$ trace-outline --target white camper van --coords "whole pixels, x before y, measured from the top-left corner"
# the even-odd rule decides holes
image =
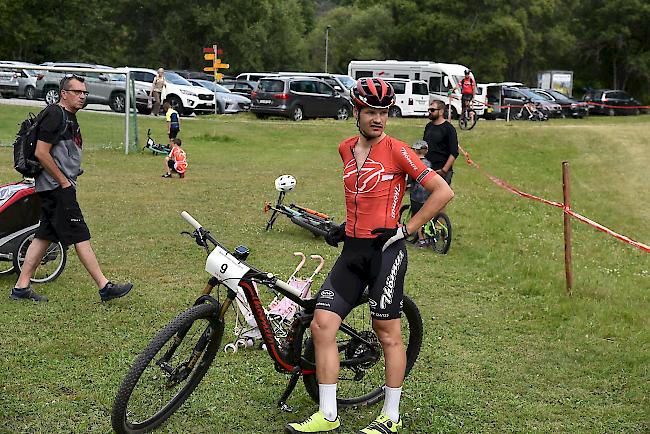
[[[383,78],[399,78],[417,80],[423,80],[428,84],[430,99],[441,100],[448,104],[449,99],[447,92],[458,84],[464,76],[464,70],[469,69],[465,65],[441,63],[426,61],[407,61],[387,60],[379,61],[375,60],[363,61],[352,60],[349,64],[347,73],[355,79],[373,76]],[[460,99],[455,97],[452,101],[452,112],[454,116],[461,112],[462,108]],[[485,107],[478,104],[475,108],[478,115],[482,115]]]

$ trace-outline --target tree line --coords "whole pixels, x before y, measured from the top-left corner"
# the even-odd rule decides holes
[[[325,65],[325,36],[328,25],[328,68],[330,72],[346,73],[349,60],[371,59],[426,60],[464,64],[471,68],[480,82],[512,80],[536,85],[538,70],[574,70],[574,89],[603,87],[626,89],[638,98],[650,99],[650,3],[646,0],[577,0],[570,2],[558,0],[480,0],[452,2],[439,0],[187,0],[183,2],[167,0],[68,0],[64,2],[49,0],[0,0],[0,59],[39,62],[47,61],[84,61],[113,66],[141,66],[200,70],[206,63],[202,57],[202,48],[217,43],[224,52],[221,58],[232,67],[226,72],[295,70],[323,72]]]

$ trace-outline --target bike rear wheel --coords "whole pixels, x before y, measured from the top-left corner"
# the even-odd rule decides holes
[[[439,213],[430,221],[423,228],[425,239],[434,251],[440,254],[446,254],[450,248],[452,237],[452,226],[449,217],[444,213]]]
[[[370,314],[367,296],[363,296],[361,301],[343,321],[367,342],[356,339],[345,333],[339,331],[337,335],[337,341],[339,349],[339,355],[342,361],[337,384],[337,404],[341,407],[371,405],[381,401],[384,397],[384,384],[385,384],[383,351],[378,338],[372,327],[372,319]],[[421,316],[416,305],[406,294],[403,299],[403,306],[401,322],[402,334],[407,356],[406,375],[410,372],[419,354],[422,342],[423,329]],[[308,393],[315,402],[319,402],[318,381],[316,374],[304,375],[303,380]],[[314,362],[314,347],[311,339],[305,341],[304,358],[310,361]],[[343,360],[353,361],[348,366],[344,366]],[[354,364],[355,358],[360,361]]]
[[[217,319],[218,307],[210,302],[192,307],[178,316],[156,335],[150,343],[137,358],[121,384],[114,402],[112,412],[112,425],[115,432],[132,434],[149,432],[164,423],[192,393],[206,373],[220,346],[225,325]]]
[[[30,280],[35,283],[45,283],[55,280],[64,270],[67,259],[67,251],[60,242],[54,242],[49,244],[33,276]],[[22,270],[26,254],[29,247],[35,236],[35,232],[31,232],[22,239],[13,257],[13,265],[16,272],[20,274]]]

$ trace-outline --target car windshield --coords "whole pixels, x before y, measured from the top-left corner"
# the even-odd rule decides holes
[[[517,89],[528,98],[534,101],[546,101],[547,99],[535,93],[528,89],[520,88]]]
[[[173,84],[180,85],[192,86],[192,84],[186,80],[186,79],[175,73],[171,72],[164,72],[165,80]]]
[[[545,91],[547,92],[557,99],[566,99],[570,98],[566,95],[558,91],[551,89]]]
[[[207,80],[200,80],[196,79],[198,80],[193,80],[198,83],[203,87],[213,92],[226,93],[230,93],[230,90],[227,89],[220,85],[214,83]]]
[[[536,94],[540,96],[544,99],[548,101],[553,101],[553,98],[545,93],[541,91],[532,91]],[[547,92],[549,91],[544,91]]]
[[[348,89],[352,88],[356,83],[356,81],[351,77],[347,75],[336,75],[336,76],[343,85]]]

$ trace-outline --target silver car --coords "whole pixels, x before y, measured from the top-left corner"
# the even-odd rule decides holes
[[[15,89],[15,92],[10,92],[15,96],[24,97],[28,99],[35,99],[35,90],[38,72],[38,71],[31,69],[36,64],[14,61],[0,61],[0,70],[5,71],[9,70],[14,72],[18,85],[17,89]]]
[[[112,110],[116,112],[124,112],[125,108],[125,87],[126,79],[124,74],[116,73],[80,72],[76,72],[75,74],[83,77],[89,94],[86,99],[87,104],[100,104],[109,105]],[[60,81],[66,73],[62,71],[44,71],[44,74],[38,76],[36,87],[36,97],[40,99],[44,99],[47,104],[57,103],[59,99],[59,85]],[[114,69],[110,67],[94,64],[78,63],[47,63],[42,66],[47,66],[79,68]]]
[[[188,81],[194,85],[207,89],[216,94],[219,114],[231,113],[235,113],[243,111],[248,111],[250,108],[251,100],[245,96],[234,93],[222,86],[211,81],[199,79],[189,79]]]

